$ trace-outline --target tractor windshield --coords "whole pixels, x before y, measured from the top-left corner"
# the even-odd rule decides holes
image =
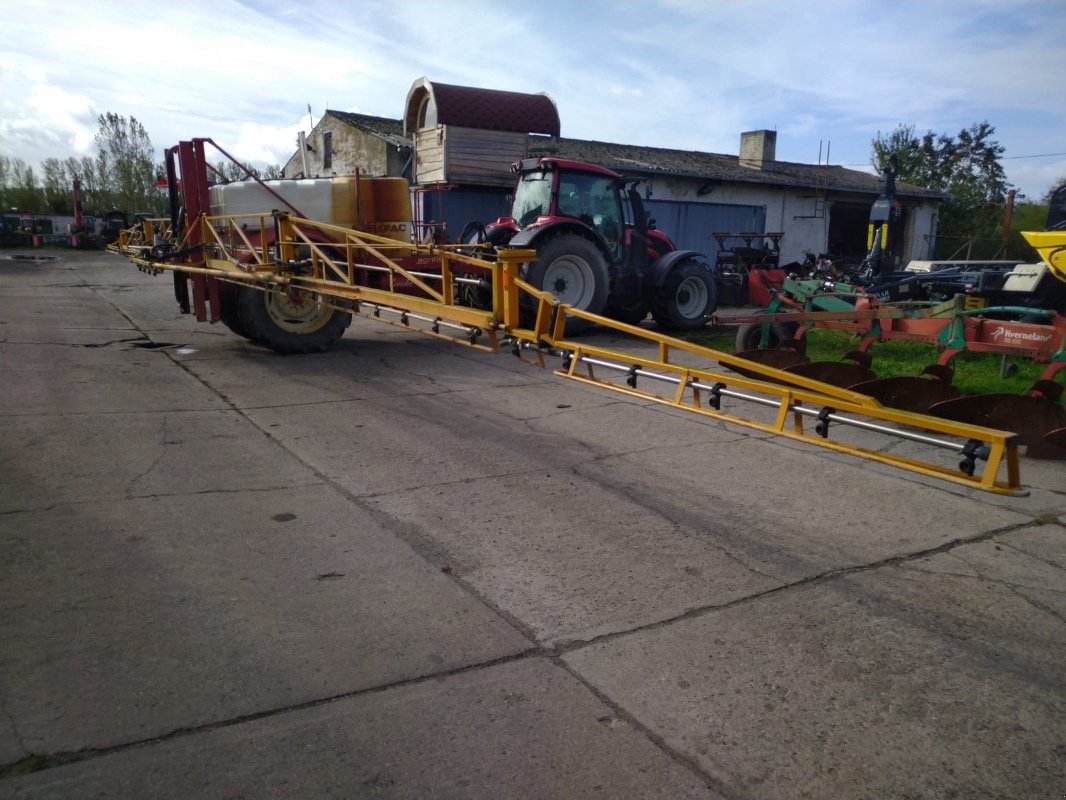
[[[534,221],[538,216],[549,214],[552,177],[551,172],[531,172],[523,175],[517,185],[512,206],[512,217],[520,227],[525,227]]]

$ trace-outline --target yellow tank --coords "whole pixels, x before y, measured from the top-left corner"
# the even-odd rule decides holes
[[[1023,237],[1037,250],[1042,259],[1048,266],[1054,276],[1060,280],[1066,282],[1066,230],[1055,230],[1057,231],[1022,232]]]
[[[361,178],[359,188],[359,208],[360,220],[359,227],[367,232],[405,242],[411,242],[411,226],[412,217],[409,185],[406,179],[391,177],[378,177],[374,178]]]

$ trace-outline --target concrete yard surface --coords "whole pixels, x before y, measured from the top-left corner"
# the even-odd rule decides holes
[[[0,252],[0,798],[700,798],[736,800],[803,798],[1060,798],[1066,795],[1066,462],[1020,460],[1028,498],[993,495],[563,379],[547,370],[359,318],[330,353],[284,357],[178,311],[169,276],[149,277],[107,252]]]

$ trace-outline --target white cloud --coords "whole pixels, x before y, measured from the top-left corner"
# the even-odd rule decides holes
[[[31,161],[90,149],[97,112],[111,111],[141,120],[158,148],[196,136],[209,136],[249,161],[284,162],[311,103],[318,118],[327,106],[359,109],[361,113],[399,117],[411,82],[424,75],[435,81],[551,94],[560,111],[564,136],[735,153],[742,129],[777,129],[779,158],[814,162],[820,141],[832,142],[833,163],[866,164],[873,136],[903,123],[948,134],[987,118],[1011,155],[1066,151],[1066,90],[1060,77],[1066,73],[1066,7],[1058,0],[1034,0],[1003,6],[1000,0],[908,0],[876,5],[856,0],[830,2],[665,0],[642,4],[586,0],[546,0],[531,6],[466,0],[376,2],[188,0],[179,5],[153,4],[124,15],[102,0],[85,0],[56,9],[42,3],[6,0],[5,50],[0,56],[0,151]],[[1019,160],[1004,163],[1015,183],[1051,182],[1056,162]]]
[[[283,127],[253,123],[244,123],[240,125],[233,143],[231,152],[254,164],[274,164],[283,165],[297,148],[296,141],[300,130],[307,130],[307,121],[304,119]],[[223,145],[229,150],[229,145]]]

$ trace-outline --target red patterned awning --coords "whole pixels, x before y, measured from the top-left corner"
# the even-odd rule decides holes
[[[435,124],[442,124],[481,129],[545,134],[558,137],[560,133],[560,120],[554,101],[545,93],[529,94],[437,83],[433,83],[422,77],[414,83],[408,94],[404,119],[405,134],[409,135],[416,130]]]

